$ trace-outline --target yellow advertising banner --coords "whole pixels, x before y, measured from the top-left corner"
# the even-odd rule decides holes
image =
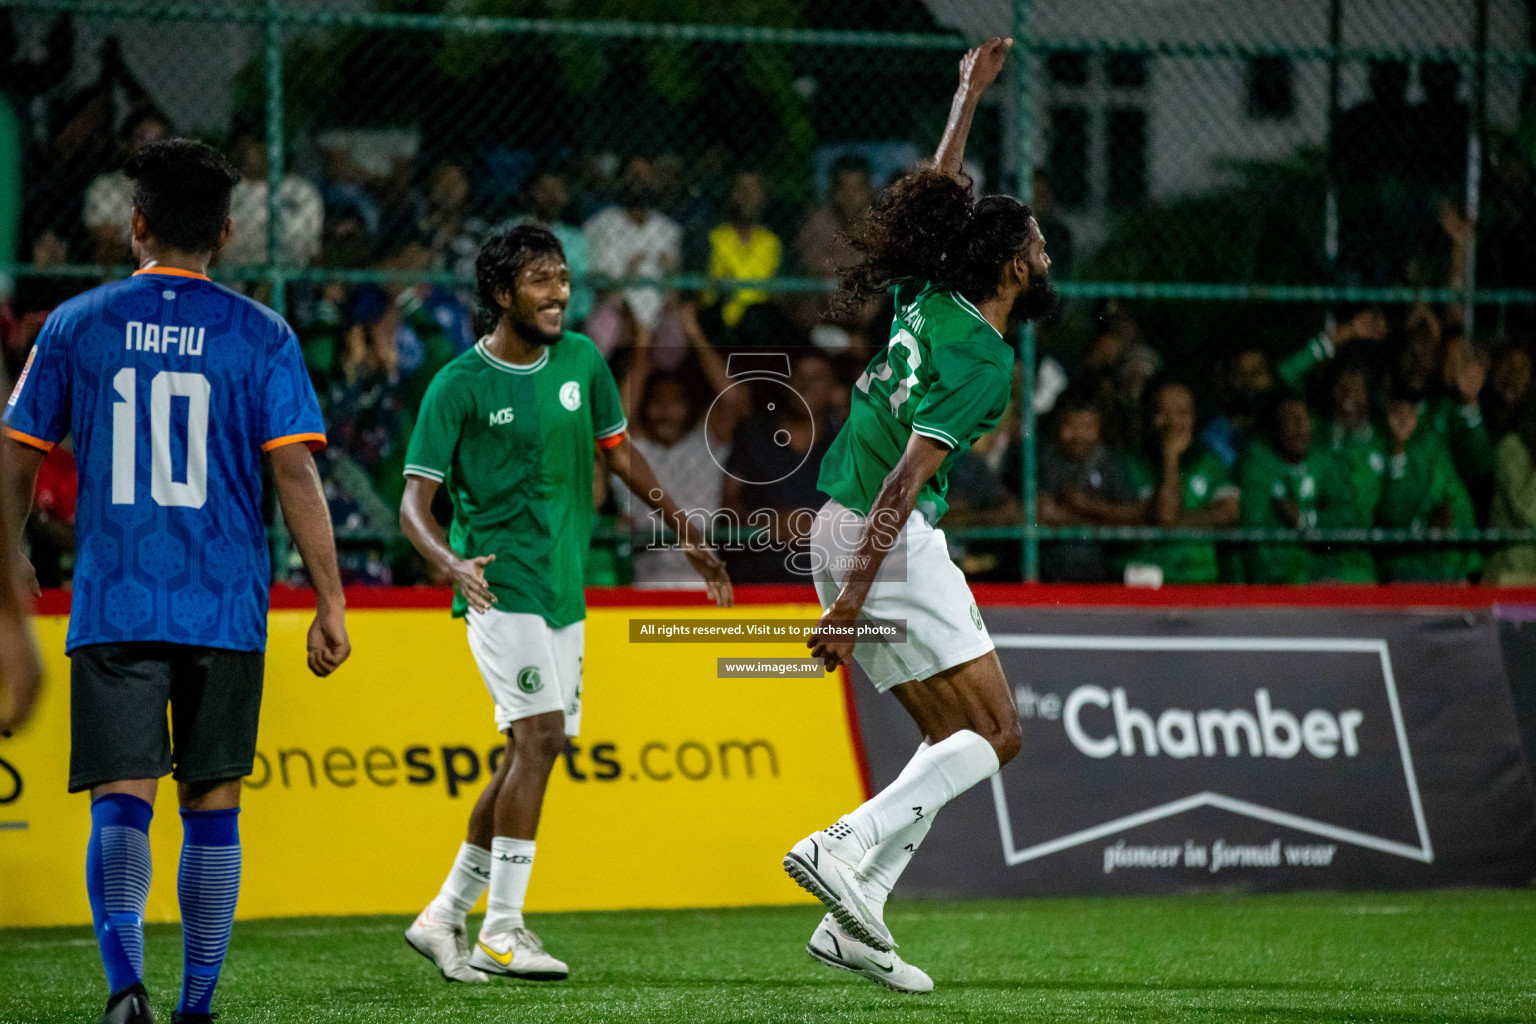
[[[705,644],[629,643],[630,618],[815,618],[815,605],[783,604],[715,611],[698,608],[592,608],[587,622],[582,732],[556,769],[546,800],[528,906],[530,911],[790,904],[807,899],[779,868],[791,843],[860,803],[864,792],[841,678],[718,678],[718,648]],[[439,609],[378,609],[348,614],[354,656],[334,677],[316,680],[304,667],[304,640],[311,612],[272,611],[258,758],[244,793],[240,824],[245,858],[239,917],[413,913],[434,896],[463,838],[469,812],[503,743],[494,726],[492,705],[467,648],[464,626]],[[89,923],[84,877],[90,798],[68,794],[69,700],[64,616],[36,619],[49,682],[35,720],[14,738],[0,740],[0,927]],[[176,921],[176,871],[182,834],[171,781],[162,781],[153,827],[154,880],[146,916],[149,921]],[[782,657],[795,653],[781,643],[731,644],[731,657]]]

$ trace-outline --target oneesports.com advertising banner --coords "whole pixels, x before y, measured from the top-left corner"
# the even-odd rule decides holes
[[[984,614],[1020,711],[1023,752],[994,778],[946,807],[898,891],[935,894],[1139,893],[1206,888],[1331,888],[1526,883],[1536,872],[1536,811],[1496,625],[1488,614],[1367,613],[1334,610],[1052,611],[991,607]],[[855,686],[874,785],[885,785],[909,758],[918,738],[900,710],[861,684]]]
[[[722,678],[713,644],[630,644],[630,618],[665,618],[673,608],[593,608],[586,629],[583,730],[554,773],[539,834],[538,866],[529,891],[530,911],[797,903],[807,897],[783,875],[779,860],[792,842],[859,803],[863,794],[841,678]],[[467,649],[463,625],[440,610],[366,610],[348,614],[354,655],[337,675],[318,681],[303,668],[308,611],[273,611],[258,759],[243,796],[244,883],[239,908],[241,917],[414,912],[434,895],[463,837],[467,815],[501,749],[488,696]],[[69,708],[63,616],[36,620],[50,681],[37,718],[25,732],[0,743],[0,926],[89,923],[82,867],[89,826],[87,796],[66,794]],[[147,916],[162,921],[176,919],[175,877],[181,834],[171,782],[162,783],[151,833],[156,869]],[[689,608],[689,619],[815,619],[815,605],[767,605],[725,612]],[[782,643],[733,643],[729,653],[745,658],[783,656]]]

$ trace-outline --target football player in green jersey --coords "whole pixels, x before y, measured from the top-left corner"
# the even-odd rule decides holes
[[[898,958],[881,913],[890,890],[945,802],[990,776],[1017,753],[1021,740],[1017,714],[1002,668],[962,573],[950,560],[938,522],[946,510],[947,473],[973,441],[995,426],[1010,402],[1013,350],[1003,333],[1019,321],[1037,318],[1055,307],[1044,238],[1029,208],[1007,196],[975,198],[961,169],[964,145],[979,98],[1001,71],[1012,40],[993,39],[965,55],[949,120],[932,167],[907,175],[882,193],[851,242],[859,260],[840,272],[840,303],[856,304],[894,288],[896,311],[888,347],[871,361],[853,392],[851,414],[823,460],[818,487],[832,499],[819,511],[811,535],[813,577],[825,611],[808,645],[831,668],[855,659],[879,690],[893,692],[923,732],[924,744],[893,784],[835,824],[796,843],[784,859],[785,870],[829,908],[806,949],[816,959],[906,991],[931,991],[929,976]],[[906,620],[905,643],[856,643],[850,628],[858,620]]]
[[[697,523],[684,518],[629,440],[617,384],[591,339],[563,330],[571,279],[558,238],[543,228],[524,225],[486,241],[476,260],[480,303],[496,323],[491,333],[440,371],[429,386],[409,445],[401,527],[425,559],[455,586],[454,616],[465,616],[470,648],[496,706],[496,727],[507,734],[505,754],[471,813],[468,836],[441,891],[408,929],[406,939],[450,980],[482,982],[491,974],[537,980],[564,979],[568,971],[523,924],[522,908],[536,850],[534,841],[549,773],[580,725],[584,619],[583,565],[590,543],[596,454],[644,502],[675,525],[683,552],[720,606],[729,606],[733,593],[723,563],[707,545]],[[472,953],[468,948],[465,915],[488,889],[488,908]],[[446,538],[430,511],[439,485],[447,488],[454,512]]]

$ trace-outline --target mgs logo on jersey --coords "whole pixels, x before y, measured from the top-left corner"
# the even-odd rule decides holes
[[[517,685],[522,692],[530,694],[538,692],[544,687],[539,670],[534,666],[529,666],[520,670],[516,678]]]
[[[581,398],[579,382],[574,381],[568,381],[560,388],[559,397],[561,402],[565,409],[573,412],[578,410],[581,405]]]
[[[514,418],[514,413],[512,407],[506,407],[495,411],[489,415],[489,424],[492,426],[503,425],[511,423]]]

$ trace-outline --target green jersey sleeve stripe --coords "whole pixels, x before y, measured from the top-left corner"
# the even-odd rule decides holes
[[[423,466],[413,464],[409,464],[404,467],[404,475],[408,477],[411,476],[421,476],[441,483],[445,478],[445,473],[440,471]]]
[[[960,444],[956,439],[939,428],[921,425],[914,423],[912,427],[913,432],[941,441],[953,448],[959,448]]]
[[[627,419],[621,419],[617,425],[595,432],[596,439],[604,439],[614,436],[623,432],[627,429]]]

